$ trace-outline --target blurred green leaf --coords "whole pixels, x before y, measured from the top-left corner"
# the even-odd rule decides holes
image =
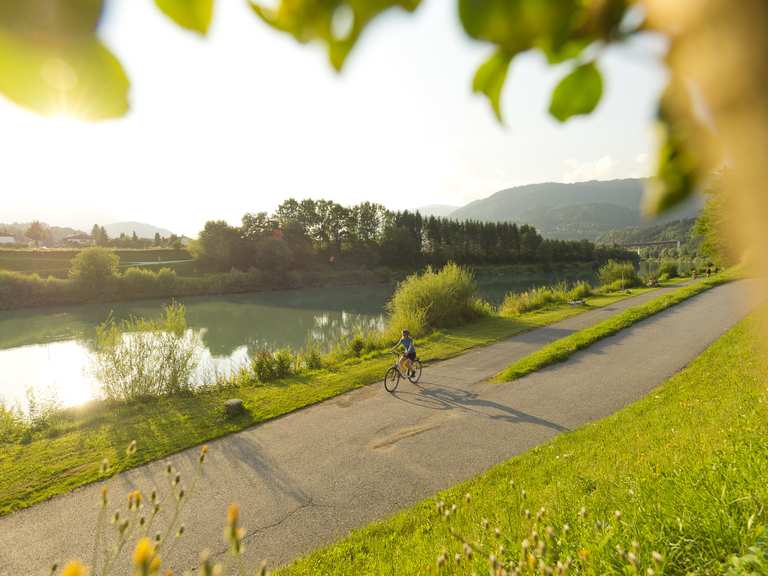
[[[44,115],[68,115],[90,120],[97,120],[122,116],[127,112],[129,82],[118,60],[95,36],[51,44],[34,40],[0,31],[0,92],[19,105]]]
[[[659,156],[657,174],[650,184],[644,203],[645,211],[653,215],[659,214],[675,206],[689,198],[696,190],[698,179],[698,164],[694,156],[687,148],[684,140],[679,132],[667,116],[663,115],[661,121],[661,129],[663,133],[663,140],[659,150]]]
[[[205,35],[208,31],[212,19],[213,9],[213,0],[154,0],[159,9],[179,25],[192,31]]]
[[[594,62],[579,65],[562,79],[553,92],[552,98],[549,110],[550,114],[561,122],[563,122],[576,115],[589,114],[595,109],[601,99],[603,88],[603,83],[601,74]]]
[[[478,68],[473,79],[473,91],[485,94],[489,100],[497,118],[501,123],[502,117],[500,102],[501,94],[505,82],[512,56],[502,51],[495,51],[493,55]]]
[[[290,34],[299,42],[321,41],[326,44],[330,61],[334,68],[338,70],[342,68],[347,56],[368,23],[385,10],[398,7],[408,11],[414,11],[418,6],[421,0],[281,0],[278,6],[274,9],[265,8],[256,2],[249,0],[250,7],[264,22],[276,29]]]
[[[559,52],[564,45],[580,33],[578,25],[583,3],[578,0],[459,0],[459,15],[463,26],[468,35],[474,38],[491,42],[512,55],[533,48],[539,48],[546,52],[554,54]]]

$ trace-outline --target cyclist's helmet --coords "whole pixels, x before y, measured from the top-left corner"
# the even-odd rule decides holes
[[[410,334],[409,330],[405,329],[402,331],[402,335],[405,336],[409,336]]]

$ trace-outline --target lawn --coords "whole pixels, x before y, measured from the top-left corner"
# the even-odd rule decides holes
[[[113,473],[143,464],[214,438],[239,430],[356,388],[379,381],[392,360],[388,353],[380,352],[371,356],[348,361],[332,369],[308,373],[270,385],[252,385],[198,394],[193,396],[155,399],[150,402],[108,406],[103,403],[64,412],[53,417],[48,425],[18,441],[4,443],[0,424],[0,514],[8,513],[99,479],[99,465],[103,457],[120,464],[113,469]],[[590,298],[586,307],[563,306],[527,314],[517,318],[492,317],[461,327],[435,333],[419,342],[420,355],[430,361],[457,355],[471,348],[488,344],[536,327],[553,323],[594,307],[608,305],[628,296],[622,294]],[[235,420],[227,419],[222,410],[224,400],[234,397],[242,398],[249,413]],[[140,439],[143,447],[132,460],[116,457],[132,439]],[[635,295],[649,290],[633,290]]]
[[[525,574],[558,573],[558,562],[573,574],[721,574],[740,563],[743,570],[731,574],[765,574],[768,494],[768,364],[758,344],[754,316],[738,324],[685,369],[643,399],[609,417],[566,434],[380,522],[354,532],[336,544],[316,551],[278,572],[282,576],[326,574],[489,574],[489,564]]]
[[[72,258],[79,252],[75,249],[62,249],[40,250],[29,249],[21,250],[12,250],[2,249],[0,253],[0,269],[26,273],[36,273],[43,277],[52,276],[63,278],[67,276]],[[169,264],[157,264],[161,262],[191,260],[191,256],[187,250],[163,249],[119,249],[114,252],[119,256],[121,267],[138,266],[146,266],[156,269],[163,266],[175,269],[179,275],[195,275],[195,262],[181,262]]]

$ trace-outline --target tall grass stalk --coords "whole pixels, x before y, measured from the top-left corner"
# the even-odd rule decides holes
[[[101,386],[106,399],[124,401],[191,392],[195,386],[193,375],[199,363],[201,346],[198,334],[188,329],[183,305],[174,303],[166,306],[164,318],[155,321],[133,318],[117,323],[111,316],[97,328],[96,341],[96,351],[93,357],[93,371]]]
[[[579,281],[572,285],[563,282],[550,286],[536,287],[521,293],[508,293],[505,298],[500,308],[500,313],[504,316],[515,316],[527,312],[544,308],[551,305],[557,305],[582,300],[592,294],[592,288],[586,281]]]

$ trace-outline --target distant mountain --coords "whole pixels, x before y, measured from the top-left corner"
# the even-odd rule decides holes
[[[423,216],[448,217],[452,213],[460,208],[456,206],[437,204],[433,204],[417,208],[415,209]]]
[[[166,229],[156,227],[145,223],[135,222],[120,222],[109,224],[104,226],[110,238],[115,238],[123,234],[130,237],[135,232],[139,238],[153,239],[156,233],[159,233],[161,237],[170,237],[174,233]]]
[[[450,217],[461,220],[470,219],[484,221],[509,221],[534,225],[546,237],[569,239],[596,239],[609,230],[631,226],[643,226],[680,219],[694,217],[700,209],[701,201],[696,198],[661,218],[650,220],[644,219],[641,212],[641,203],[646,179],[624,179],[620,180],[568,183],[543,183],[517,187],[503,190],[483,199],[475,201],[450,213]]]

